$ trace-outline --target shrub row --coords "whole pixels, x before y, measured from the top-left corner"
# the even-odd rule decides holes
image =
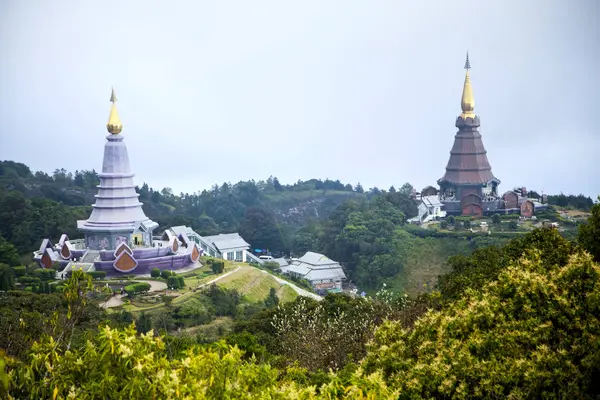
[[[33,271],[33,276],[45,281],[55,279],[56,273],[56,271],[52,269],[44,269],[40,268]]]
[[[87,273],[93,278],[91,279],[104,279],[106,276],[106,271],[91,271]]]

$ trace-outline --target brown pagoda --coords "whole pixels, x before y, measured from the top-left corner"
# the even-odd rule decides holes
[[[458,128],[444,176],[438,182],[440,189],[440,196],[449,214],[476,215],[482,215],[498,204],[497,188],[500,182],[493,174],[487,157],[487,153],[483,144],[481,135],[478,130],[480,123],[479,117],[474,112],[474,100],[469,73],[470,65],[468,53],[465,64],[466,73],[461,102],[462,112],[454,124]]]

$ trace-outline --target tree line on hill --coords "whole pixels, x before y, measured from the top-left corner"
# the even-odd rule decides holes
[[[453,256],[449,261],[452,270],[440,279],[434,291],[412,298],[384,290],[371,297],[353,297],[343,294],[329,294],[321,303],[302,297],[288,304],[273,305],[236,322],[233,333],[214,343],[205,343],[197,338],[165,335],[151,329],[141,335],[137,328],[145,323],[139,315],[135,325],[123,326],[131,321],[108,320],[86,294],[91,279],[78,271],[66,282],[64,294],[25,294],[13,291],[0,295],[2,339],[27,334],[30,340],[20,340],[18,356],[0,356],[0,395],[9,398],[104,398],[108,397],[147,398],[297,398],[384,399],[413,398],[597,398],[600,393],[600,301],[600,205],[595,204],[588,222],[579,227],[577,241],[570,241],[551,228],[539,229],[513,239],[505,245],[483,247],[468,255]],[[370,210],[372,218],[397,218],[395,214],[375,214],[382,211]],[[355,228],[365,223],[349,216]]]
[[[160,224],[161,228],[186,224],[203,236],[237,231],[255,248],[268,249],[276,255],[301,255],[310,250],[320,252],[343,264],[349,278],[361,288],[377,289],[381,283],[402,273],[410,259],[421,249],[416,244],[424,233],[405,224],[406,219],[417,215],[417,203],[412,199],[413,187],[407,183],[397,189],[392,186],[387,191],[375,188],[365,191],[360,184],[353,187],[338,180],[317,180],[299,181],[292,185],[282,185],[277,178],[271,177],[265,181],[250,181],[217,185],[200,193],[175,195],[170,189],[154,190],[144,183],[138,190],[146,214]],[[80,233],[76,230],[76,220],[88,218],[99,179],[95,171],[77,171],[73,174],[58,168],[51,176],[42,172],[32,172],[26,165],[4,160],[0,165],[0,236],[15,245],[20,253],[28,255],[38,247],[42,238],[57,239],[63,232],[76,239]],[[453,246],[437,246],[437,258],[441,264],[449,255],[467,252],[484,242],[489,244],[495,239],[474,238],[466,232],[455,235]],[[548,197],[551,201],[588,210],[592,200],[583,196],[567,196],[561,195]],[[288,211],[307,205],[313,208],[298,215]]]

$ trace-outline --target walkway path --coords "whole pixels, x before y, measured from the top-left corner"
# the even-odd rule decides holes
[[[270,274],[276,281],[283,285],[288,285],[297,292],[298,295],[311,298],[315,300],[319,301],[323,300],[323,298],[317,294],[313,293],[301,288],[296,285],[285,280],[279,277],[272,274]],[[262,272],[268,274],[268,272],[264,270],[258,269]]]
[[[237,266],[237,268],[236,269],[226,273],[208,282],[202,284],[197,287],[197,288],[201,288],[212,284],[240,270],[241,268],[241,266]]]

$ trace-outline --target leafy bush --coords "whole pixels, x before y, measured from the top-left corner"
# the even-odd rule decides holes
[[[38,277],[26,276],[22,276],[17,278],[17,282],[18,282],[24,285],[39,284],[41,281],[42,280]]]
[[[159,278],[161,275],[161,270],[157,268],[152,268],[150,272],[151,277],[155,278]]]
[[[267,261],[263,263],[263,267],[264,267],[270,270],[278,270],[280,267],[279,263],[278,263],[274,261]]]
[[[447,229],[449,224],[448,223],[447,221],[443,220],[440,224],[440,228],[445,229]]]
[[[139,336],[133,325],[123,330],[113,330],[107,325],[84,346],[66,351],[56,346],[55,342],[47,337],[34,347],[30,362],[24,365],[17,365],[10,361],[8,366],[10,370],[19,369],[19,373],[12,373],[8,393],[15,399],[33,398],[38,399],[54,398],[59,399],[74,398],[82,400],[103,398],[154,399],[181,398],[190,399],[213,398],[240,399],[268,398],[273,399],[314,399],[314,389],[309,387],[304,389],[292,382],[281,383],[278,379],[278,371],[266,364],[259,364],[252,360],[244,362],[242,350],[223,344],[216,349],[193,347],[180,357],[174,357],[169,346],[164,345],[167,338],[154,336],[153,332]],[[328,397],[334,396],[333,390]]]
[[[441,311],[426,314],[412,330],[406,330],[397,322],[387,322],[377,330],[374,341],[369,345],[369,353],[362,365],[364,378],[375,372],[381,373],[388,385],[408,398],[593,398],[598,389],[597,377],[600,372],[600,343],[597,339],[600,334],[600,268],[586,255],[576,254],[563,267],[534,252],[511,264],[498,275],[498,279],[484,286],[467,290],[464,296]]]
[[[40,269],[36,269],[33,273],[33,276],[36,277],[40,278],[42,280],[53,280],[55,277],[55,271],[52,269],[46,269],[38,268]]]
[[[510,220],[508,224],[508,228],[511,230],[517,230],[518,228],[518,224],[516,220]]]
[[[91,271],[87,273],[93,278],[91,279],[104,279],[106,276],[106,271]]]
[[[241,296],[237,290],[229,290],[218,286],[213,283],[205,292],[212,302],[214,306],[216,316],[236,316],[237,306],[241,301]]]
[[[179,277],[177,276],[172,275],[167,278],[167,286],[171,289],[177,289],[181,287],[180,284]]]
[[[211,265],[213,273],[218,274],[223,273],[225,264],[224,260],[218,260],[214,259]]]
[[[185,280],[183,276],[177,276],[178,281],[179,283],[179,287],[181,288],[185,288]]]
[[[586,251],[590,252],[596,261],[600,263],[600,203],[592,206],[591,215],[586,223],[580,225],[577,239],[579,243]],[[600,195],[598,199],[600,200]]]
[[[168,279],[173,273],[169,270],[162,270],[160,274],[161,277],[165,279]]]
[[[502,219],[500,215],[501,214],[494,214],[492,217],[492,223],[496,225],[502,224],[501,223]]]
[[[439,277],[438,288],[446,299],[453,300],[459,298],[468,287],[474,290],[480,288],[488,282],[497,278],[498,274],[511,263],[519,260],[523,255],[533,251],[539,251],[543,261],[549,265],[565,265],[569,257],[575,250],[572,244],[561,236],[557,230],[545,228],[546,229],[538,229],[514,239],[504,247],[500,248],[493,246],[475,250],[470,256],[459,255],[450,257],[447,261],[451,268],[450,273]]]
[[[129,295],[132,296],[140,293],[144,293],[150,290],[151,286],[149,283],[143,282],[138,282],[140,283],[135,283],[124,287],[124,291]]]
[[[8,265],[4,263],[0,263],[0,291],[6,291],[14,289],[14,272],[12,268]]]

